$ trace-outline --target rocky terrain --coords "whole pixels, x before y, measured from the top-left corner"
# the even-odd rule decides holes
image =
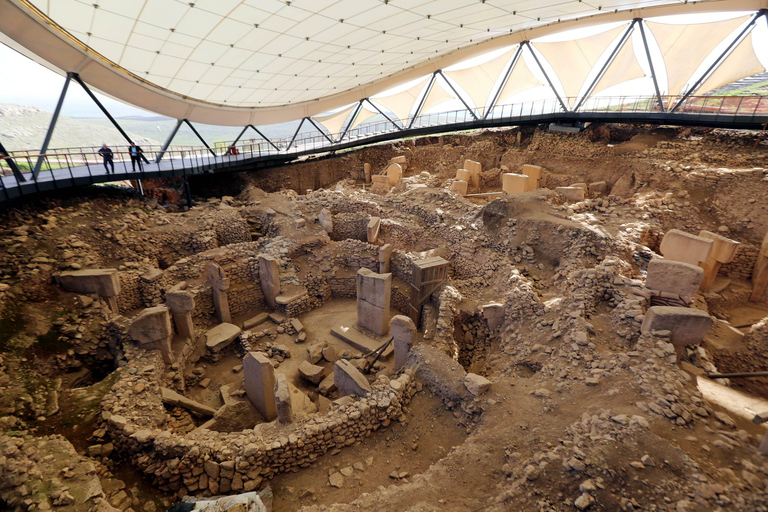
[[[754,414],[768,411],[768,378],[708,380],[706,374],[766,370],[768,359],[768,293],[754,298],[752,278],[768,228],[768,141],[751,132],[608,125],[569,135],[531,127],[426,137],[369,147],[279,168],[190,180],[196,205],[189,209],[179,195],[150,198],[119,190],[80,189],[77,197],[46,198],[3,213],[0,246],[0,510],[153,511],[181,501],[270,490],[273,511],[482,511],[767,511],[768,503],[768,447],[759,448],[768,429],[751,421]],[[360,268],[380,272],[385,261],[392,276],[391,307],[397,315],[408,315],[414,262],[439,257],[448,261],[447,279],[428,295],[405,366],[351,351],[330,335],[331,325],[355,317],[356,276]],[[687,295],[660,294],[646,281],[650,260],[662,257],[661,241],[673,230],[696,234],[706,230],[739,243],[734,259],[721,265],[713,287]],[[249,352],[263,352],[269,365],[306,398],[289,421],[269,421],[253,409],[244,378]],[[168,293],[193,296],[191,336],[173,335],[167,348],[144,344],[131,328],[142,315],[169,302]],[[713,325],[698,345],[688,344],[678,362],[672,331],[642,329],[650,308],[663,300],[705,313]],[[60,274],[85,269],[114,269],[120,285],[116,308],[105,294],[66,291]],[[338,360],[349,360],[366,378],[359,393],[343,396],[331,378]],[[529,192],[505,194],[502,175],[520,172],[524,165],[542,166],[541,175]],[[222,323],[219,290],[223,291],[236,332],[221,350],[209,333]],[[270,305],[265,262],[273,260],[283,301]],[[463,194],[456,191],[457,174],[470,160],[481,168]],[[402,162],[403,174],[384,187],[392,161]],[[219,267],[227,282],[209,278],[211,263]]]

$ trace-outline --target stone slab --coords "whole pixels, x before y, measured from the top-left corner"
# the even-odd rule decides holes
[[[704,277],[704,271],[701,267],[688,263],[657,258],[655,258],[649,261],[646,280],[646,287],[650,289],[662,292],[668,292],[677,294],[683,297],[690,297],[698,291]]]
[[[196,413],[207,416],[213,416],[217,410],[193,400],[171,390],[163,387],[160,387],[162,402],[169,405],[177,405]]]
[[[660,253],[667,259],[684,262],[696,265],[706,261],[712,249],[714,242],[708,239],[687,233],[676,229],[672,229],[665,234],[660,245]]]
[[[451,192],[456,192],[464,196],[468,193],[468,182],[461,180],[456,180],[452,182],[450,189]]]
[[[371,217],[367,225],[366,230],[367,241],[372,244],[377,242],[380,231],[381,217]]]
[[[541,179],[543,167],[539,166],[530,164],[524,164],[521,169],[521,173],[537,181]]]
[[[298,368],[299,373],[302,378],[316,385],[320,383],[325,377],[324,372],[324,368],[320,366],[315,365],[310,362],[305,360],[306,361],[302,361]]]
[[[644,334],[654,330],[660,331],[665,330],[670,332],[670,342],[676,346],[694,345],[699,344],[706,334],[712,324],[712,320],[709,314],[704,311],[698,309],[667,306],[653,306],[646,312],[641,330]]]
[[[506,173],[502,175],[502,190],[508,194],[518,194],[528,192],[528,177],[522,174]]]
[[[269,320],[269,313],[263,312],[245,321],[243,325],[243,329],[248,330],[253,328]]]
[[[87,270],[68,271],[62,272],[58,278],[60,285],[67,291],[86,294],[89,293],[95,293],[103,297],[113,297],[119,295],[121,288],[117,269],[85,269]]]
[[[403,177],[403,169],[401,165],[397,163],[391,163],[387,168],[385,173],[388,178],[390,186],[395,186],[399,180],[399,179]]]
[[[352,395],[356,395],[360,397],[365,397],[373,390],[363,374],[347,360],[343,359],[336,362],[334,366],[334,382],[339,391],[341,397]]]
[[[219,352],[231,344],[239,336],[242,331],[238,326],[228,323],[222,323],[217,326],[209,330],[205,333],[206,341],[206,347],[213,352]]]
[[[377,340],[365,335],[353,326],[345,326],[338,322],[331,330],[331,334],[337,338],[343,341],[357,350],[363,353],[367,353],[377,348],[382,345],[384,341]],[[394,346],[390,344],[379,359],[388,360],[394,354]]]
[[[557,187],[555,190],[556,192],[565,196],[566,200],[570,202],[579,202],[584,200],[586,196],[586,192],[585,188],[570,186],[572,187]]]
[[[266,421],[273,421],[277,416],[277,412],[274,391],[276,380],[274,370],[268,357],[262,352],[250,352],[243,358],[243,370],[244,382],[246,393],[249,399]]]
[[[173,332],[168,308],[164,305],[159,305],[154,307],[145,309],[131,320],[128,330],[128,335],[133,339],[142,344],[152,343],[166,340],[172,336]]]
[[[700,230],[699,237],[711,240],[713,241],[713,246],[709,256],[716,261],[720,263],[730,263],[735,257],[740,242],[729,239],[721,235],[705,230]]]

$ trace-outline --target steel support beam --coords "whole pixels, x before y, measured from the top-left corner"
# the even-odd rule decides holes
[[[464,99],[459,93],[453,85],[444,74],[442,70],[438,70],[438,72],[448,84],[451,89],[456,96],[462,103],[471,114],[475,120],[479,120],[478,116],[475,114],[474,110],[470,108],[466,101]]]
[[[561,106],[565,112],[568,112],[569,110],[567,106],[555,88],[551,80],[542,65],[529,41],[524,41],[520,44],[527,46],[539,68],[544,75],[547,82],[550,87],[555,94]]]
[[[310,117],[309,117],[305,119],[307,119],[331,144],[335,144],[333,138],[326,134],[320,126]]]
[[[660,108],[662,112],[666,112],[666,111],[663,99],[661,95],[656,74],[654,68],[645,32],[643,20],[641,19],[636,19],[639,27],[648,63],[650,68],[651,74]]]
[[[25,182],[26,180],[23,175],[15,160],[10,158],[9,154],[0,141],[0,157],[5,157],[9,158],[5,161],[11,170],[14,176],[18,182]]]
[[[286,152],[287,151],[291,148],[295,141],[297,136],[298,136],[300,130],[303,125],[306,118],[302,118],[302,119],[295,132],[289,144],[286,148]]]
[[[257,128],[254,125],[250,124],[248,126],[250,127],[260,136],[268,143],[277,151],[279,152],[280,150],[278,146],[277,146],[268,138]]]
[[[214,151],[202,137],[197,131],[194,127],[187,119],[183,119],[183,122],[187,124],[187,125],[204,145],[213,156],[214,158],[217,156],[215,152]]]
[[[357,117],[362,107],[364,100],[360,100],[355,110],[354,111],[352,116],[346,126],[343,130],[338,139],[337,142],[341,141],[347,133]]]
[[[704,81],[722,63],[732,50],[754,27],[759,18],[766,15],[767,10],[761,10],[756,13],[744,28],[731,42],[726,48],[697,80],[686,92],[669,112],[675,112],[677,109]]]
[[[418,117],[423,106],[434,85],[438,73],[437,71],[432,74],[430,81],[429,81],[425,90],[421,97],[413,116],[410,121],[408,126],[409,130],[413,125],[417,117]]]
[[[226,151],[224,156],[229,156],[231,151],[231,148],[236,145],[236,144],[240,139],[250,125],[246,125],[241,131],[235,139],[229,146]]]
[[[68,72],[65,78],[65,81],[47,131],[37,160],[32,173],[33,180],[37,178],[46,154],[49,145],[59,116],[67,93],[70,81],[73,77],[73,73]]]
[[[601,80],[608,68],[613,62],[618,53],[627,42],[638,20],[634,18],[630,24],[624,32],[619,42],[613,50],[597,75],[576,105],[573,110],[578,111],[582,104],[589,98],[597,84]]]
[[[522,45],[519,44],[510,64],[505,71],[502,81],[495,93],[483,117],[484,119],[487,118],[499,99],[502,91],[506,85],[510,77],[512,72],[518,61],[521,55],[522,49]]]
[[[92,100],[126,140],[129,144],[133,144],[132,140],[98,99],[83,81],[77,73],[73,73],[72,78],[82,87]]]
[[[384,117],[396,127],[396,128],[401,131],[405,128],[400,126],[388,116],[378,107],[368,98],[365,98],[364,102],[365,101],[366,101],[380,114]]]
[[[167,150],[180,127],[183,121],[183,120],[179,119],[174,127],[171,132],[169,136],[162,146],[155,160],[155,163],[158,164],[164,155]]]

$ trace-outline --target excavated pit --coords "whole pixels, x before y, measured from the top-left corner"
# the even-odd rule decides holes
[[[41,471],[25,470],[26,486],[0,486],[0,505],[18,511],[26,498],[45,508],[65,484],[76,494],[100,486],[94,497],[56,510],[96,510],[99,492],[119,510],[165,510],[187,494],[201,498],[273,488],[273,511],[370,510],[571,510],[588,501],[588,510],[765,510],[768,462],[757,450],[767,428],[748,421],[768,396],[768,379],[720,381],[726,388],[701,385],[705,374],[768,369],[768,297],[750,300],[752,275],[768,225],[768,150],[735,132],[602,126],[574,136],[530,128],[427,137],[348,152],[343,156],[222,178],[198,177],[190,180],[197,205],[191,209],[115,191],[87,192],[82,199],[54,199],[5,214],[5,241],[0,248],[0,449],[3,481],[18,482],[17,459]],[[668,298],[645,286],[650,259],[661,257],[661,241],[672,229],[715,232],[740,242],[736,258],[722,266],[711,290]],[[396,353],[377,359],[368,352],[390,339],[358,325],[358,271],[391,272],[388,319],[411,316],[415,262],[438,257],[448,262],[445,278],[423,295],[422,314],[403,370],[395,367]],[[650,307],[664,303],[708,312],[714,324],[697,346],[687,346],[678,365],[669,333],[640,330]],[[167,349],[142,342],[130,327],[142,314],[166,303],[166,294],[181,282],[195,301],[189,313],[195,335],[182,336],[175,316]],[[244,360],[260,351],[274,373],[284,376],[294,403],[292,422],[264,418],[247,391]],[[117,313],[97,294],[64,291],[55,278],[65,270],[115,268],[120,284]],[[519,194],[501,194],[503,173],[522,172],[524,163],[544,166],[537,190]],[[405,157],[406,172],[390,190],[377,192],[364,180],[363,162],[382,174],[392,157]],[[214,349],[206,345],[210,331],[221,324],[215,286],[222,287],[237,336]],[[333,380],[337,360],[348,360],[370,389],[343,396]],[[449,189],[468,159],[479,164],[478,183],[466,198]],[[271,306],[265,256],[274,259],[280,300]],[[37,444],[61,433],[74,453]],[[556,188],[585,188],[584,200],[574,200]],[[367,339],[368,350],[343,339],[334,331]],[[323,378],[313,381],[299,368],[304,362]],[[395,350],[402,349],[403,332],[393,330]],[[225,277],[210,278],[214,262]]]

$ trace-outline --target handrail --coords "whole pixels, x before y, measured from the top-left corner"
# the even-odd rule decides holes
[[[405,130],[388,120],[372,121],[347,131],[341,140],[341,134],[328,134],[313,126],[312,131],[297,134],[295,138],[280,138],[269,141],[257,138],[241,140],[236,144],[226,141],[215,142],[212,150],[204,146],[178,145],[169,147],[165,152],[167,156],[160,164],[141,162],[138,171],[127,167],[130,157],[130,150],[112,149],[114,167],[121,167],[121,173],[141,180],[150,173],[179,176],[217,170],[252,162],[267,161],[293,156],[332,151],[379,141],[407,136],[411,133],[436,133],[440,127],[445,127],[446,131],[537,122],[549,120],[603,119],[619,121],[637,113],[656,119],[718,122],[725,125],[740,119],[754,123],[755,118],[768,119],[768,96],[691,96],[680,99],[673,97],[662,98],[665,104],[679,104],[674,112],[662,111],[655,96],[589,97],[582,103],[577,111],[565,111],[556,98],[497,105],[488,109],[486,116],[474,116],[468,109],[422,114],[405,120]],[[98,152],[100,145],[74,148],[53,148],[43,155],[34,150],[9,151],[9,156],[0,156],[0,180],[3,192],[0,201],[9,197],[9,190],[16,189],[22,195],[25,189],[14,176],[2,176],[11,169],[7,161],[16,161],[23,175],[31,179],[31,183],[23,182],[28,190],[34,185],[36,191],[42,184],[67,180],[74,185],[85,179],[91,182],[109,181],[102,170],[103,158]],[[151,161],[162,148],[155,145],[142,146],[144,157]],[[42,158],[41,173],[33,178],[29,170],[37,158]],[[237,147],[237,154],[230,154],[230,147]],[[568,104],[574,104],[573,98],[566,98]]]

